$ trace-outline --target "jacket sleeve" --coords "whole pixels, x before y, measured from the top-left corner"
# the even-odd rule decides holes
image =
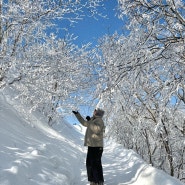
[[[79,113],[75,114],[75,115],[78,120],[83,126],[87,127],[88,123],[88,121],[84,120],[84,118],[79,114],[81,113]]]

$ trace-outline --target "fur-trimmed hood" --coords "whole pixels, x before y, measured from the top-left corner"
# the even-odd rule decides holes
[[[105,112],[105,111],[99,108],[95,109],[96,111],[96,115],[94,115],[102,118]]]

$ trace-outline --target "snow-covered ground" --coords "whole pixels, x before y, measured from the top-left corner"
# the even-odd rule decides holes
[[[84,129],[78,125],[74,127],[70,124],[63,121],[53,129],[47,126],[43,118],[38,113],[30,114],[26,107],[22,108],[19,104],[12,106],[13,102],[4,98],[4,96],[0,95],[0,176],[0,185],[86,185],[88,184],[86,176],[85,163],[86,149],[83,145],[83,137]],[[104,174],[105,178],[105,185],[184,185],[176,179],[171,177],[163,172],[154,168],[147,164],[133,151],[125,149],[121,146],[105,139],[105,147],[102,161],[103,161]]]

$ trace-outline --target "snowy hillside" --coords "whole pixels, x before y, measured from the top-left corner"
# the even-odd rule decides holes
[[[0,95],[0,146],[0,185],[86,185],[88,184],[86,176],[85,163],[86,149],[83,145],[83,135],[81,132],[81,127],[77,126],[76,128],[63,121],[54,130],[46,126],[43,118],[37,114],[30,114],[26,108],[24,108],[25,113],[21,113],[18,108],[13,107],[10,100],[7,101],[4,96]],[[117,145],[110,141],[106,141],[103,157],[103,164],[105,179],[105,185],[182,185],[183,183],[144,163],[137,154],[130,150],[126,150],[119,145]]]

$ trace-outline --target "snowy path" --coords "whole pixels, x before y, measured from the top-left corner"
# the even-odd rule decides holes
[[[105,146],[103,155],[102,159],[103,167],[104,171],[105,185],[185,185],[170,176],[169,176],[162,171],[156,169],[145,163],[144,162],[136,153],[131,150],[124,149],[122,146],[113,144],[112,142],[105,142]],[[85,163],[86,151],[84,151],[84,159],[83,166],[81,166],[82,170],[81,175],[81,181],[82,181],[80,185],[89,185],[86,174]]]
[[[133,183],[136,179],[135,175],[138,175],[138,172],[140,172],[148,166],[138,159],[138,156],[134,156],[134,155],[131,150],[129,152],[121,147],[116,149],[114,152],[115,146],[107,143],[104,149],[104,151],[102,159],[104,174],[105,181],[105,185],[115,185],[122,184],[128,185]],[[82,168],[81,175],[81,185],[88,185],[88,184],[85,166],[86,150],[84,150],[84,159],[83,163],[81,167]]]

